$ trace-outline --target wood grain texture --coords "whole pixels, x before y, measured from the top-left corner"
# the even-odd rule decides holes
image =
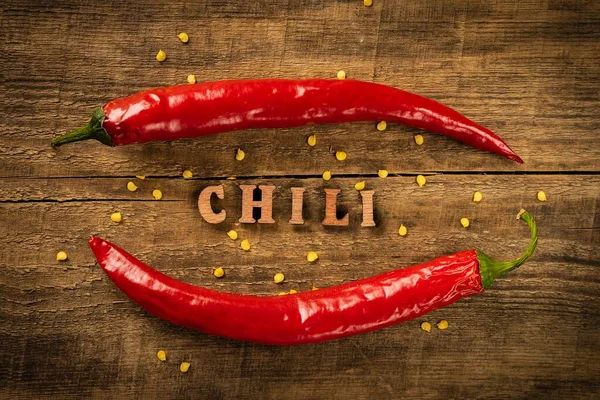
[[[598,206],[600,179],[596,176],[538,176],[432,175],[422,189],[410,177],[366,178],[367,187],[373,190],[377,227],[361,228],[361,197],[354,189],[355,178],[305,179],[305,225],[287,224],[291,211],[291,187],[299,183],[282,177],[268,181],[277,187],[273,201],[275,224],[238,224],[241,207],[240,184],[254,184],[260,181],[223,181],[225,196],[219,205],[228,211],[226,222],[212,226],[201,218],[195,205],[198,192],[215,181],[151,178],[139,182],[140,189],[133,194],[125,189],[127,178],[6,179],[0,217],[6,223],[0,235],[5,252],[0,263],[0,285],[5,301],[1,309],[3,319],[13,323],[0,331],[9,357],[6,396],[73,394],[123,393],[136,397],[159,396],[166,392],[176,397],[372,398],[389,397],[518,397],[550,393],[556,397],[585,397],[598,388],[597,355],[600,275]],[[427,316],[426,321],[450,320],[450,330],[427,335],[418,328],[421,319],[375,333],[327,344],[289,348],[275,348],[238,343],[202,335],[156,320],[131,303],[98,269],[84,239],[96,233],[123,246],[145,262],[178,279],[226,291],[267,295],[290,289],[305,290],[342,283],[475,246],[496,257],[514,258],[527,244],[527,228],[513,218],[521,206],[533,212],[540,228],[540,244],[534,259],[483,294]],[[320,222],[324,215],[324,186],[341,188],[339,203],[350,215],[350,226],[323,229]],[[184,359],[193,361],[190,376],[180,376],[176,365]],[[59,248],[70,253],[69,261],[60,264],[52,259]],[[210,268],[221,265],[227,277],[218,281],[210,275]],[[154,358],[157,349],[166,349],[171,360],[165,365]],[[285,272],[287,282],[281,286],[271,283],[275,272]],[[248,237],[253,247],[249,253],[240,251],[238,241]],[[150,192],[158,186],[165,195],[162,201],[153,201]],[[542,187],[548,195],[548,203],[537,202],[535,194]],[[485,193],[481,204],[469,201],[475,189]],[[306,263],[307,251],[319,251],[318,263]],[[410,229],[407,238],[399,237],[396,230],[401,222]],[[109,221],[114,210],[125,216],[120,225]],[[225,235],[233,227],[241,236],[234,242]],[[463,215],[473,222],[467,231],[459,225]],[[82,386],[57,385],[81,378]],[[71,353],[66,362],[62,353]]]
[[[0,184],[0,398],[347,399],[531,398],[594,399],[600,396],[600,251],[600,2],[581,0],[441,0],[437,1],[377,0],[366,9],[359,0],[154,1],[6,0],[1,9]],[[335,285],[473,247],[497,258],[515,258],[527,244],[527,227],[514,218],[521,207],[533,213],[540,228],[539,248],[532,260],[496,283],[488,291],[417,320],[372,333],[323,344],[281,348],[235,342],[190,331],[153,318],[127,299],[96,266],[86,241],[92,233],[112,241],[174,278],[224,291],[265,295]],[[273,77],[332,77],[343,68],[349,77],[383,83],[432,97],[497,131],[526,162],[523,166],[426,132],[424,146],[414,144],[415,130],[391,124],[384,133],[367,123],[237,132],[199,139],[111,148],[92,141],[51,149],[50,138],[85,123],[96,106],[146,88],[184,83],[191,72],[201,80]],[[242,201],[241,185],[273,185],[272,224],[240,224]],[[224,185],[223,200],[213,199],[215,210],[226,209],[225,221],[212,225],[202,218],[197,205],[200,192],[209,185]],[[336,219],[348,214],[348,226],[322,226],[326,211],[325,189],[339,189]],[[373,192],[374,227],[362,227],[363,200],[353,185],[361,180]],[[304,187],[301,225],[292,224],[292,187]],[[419,322],[449,320],[449,330],[423,333]],[[225,277],[218,280],[209,273],[216,265],[225,268]],[[276,272],[285,272],[286,283],[276,286],[271,279]],[[427,175],[427,184],[420,189],[414,181],[417,173]],[[61,264],[54,259],[58,250],[68,251],[69,259]],[[160,47],[169,57],[160,65],[153,58]],[[184,46],[175,36],[185,30],[191,41]],[[186,375],[177,371],[180,361],[193,365]],[[336,149],[348,152],[344,163],[334,159]],[[156,360],[158,348],[167,351],[167,363]],[[476,189],[484,194],[481,204],[470,201]],[[307,251],[318,251],[318,261],[306,262]],[[109,220],[115,210],[124,215],[121,224]],[[239,249],[244,238],[253,244],[249,253]],[[548,202],[536,201],[537,190],[546,191]],[[240,238],[233,242],[225,232],[236,228]],[[319,138],[315,148],[305,143],[312,133]],[[130,179],[140,188],[134,194],[125,188]],[[233,157],[239,147],[247,153],[242,162]],[[164,192],[162,201],[151,198],[154,188]],[[326,169],[334,173],[331,182],[320,178]],[[409,229],[406,238],[397,234],[401,223]],[[468,230],[459,225],[461,216],[471,220]],[[379,168],[391,172],[387,179],[377,178]],[[180,177],[187,168],[195,174],[193,180]]]
[[[362,190],[360,193],[362,200],[362,218],[361,227],[372,227],[376,226],[374,219],[373,199],[374,191],[372,190]]]
[[[597,106],[600,100],[600,3],[592,1],[504,1],[500,2],[449,0],[432,2],[386,1],[367,8],[354,1],[330,2],[288,1],[252,1],[252,7],[238,2],[185,3],[176,1],[165,4],[147,0],[134,3],[107,1],[84,7],[78,1],[49,2],[11,2],[4,6],[3,17],[6,50],[3,109],[5,117],[0,124],[0,159],[2,176],[123,176],[139,170],[149,175],[174,175],[189,167],[203,176],[318,174],[334,165],[343,173],[363,173],[385,168],[392,172],[415,171],[596,171],[600,154],[600,114]],[[47,145],[51,137],[78,127],[90,117],[93,109],[116,97],[126,96],[144,88],[184,83],[189,72],[204,80],[271,77],[332,77],[342,67],[350,77],[384,83],[435,98],[459,110],[471,118],[497,131],[525,160],[523,167],[438,136],[425,133],[425,145],[416,147],[412,140],[413,129],[392,126],[386,133],[377,132],[372,124],[362,123],[270,131],[266,130],[230,133],[211,138],[134,146],[116,150],[89,143],[53,149]],[[346,150],[349,162],[336,164],[330,148]],[[243,144],[248,157],[238,164],[231,155]],[[320,146],[313,148],[303,145],[310,134],[318,134]],[[159,47],[167,52],[168,60],[160,64],[153,59]],[[183,29],[190,34],[190,42],[184,46],[175,35]]]
[[[291,216],[288,223],[295,225],[300,225],[304,224],[303,213],[303,202],[304,200],[303,195],[306,189],[303,187],[291,187],[290,190],[292,195],[292,199],[291,210],[292,208]]]
[[[227,214],[225,210],[215,211],[212,206],[212,198],[214,194],[217,199],[224,199],[224,189],[222,185],[210,185],[203,188],[198,196],[198,209],[200,214],[205,221],[212,224],[222,223],[225,219]]]
[[[349,226],[349,214],[344,211],[340,211],[338,217],[338,211],[337,202],[338,196],[342,189],[334,188],[325,188],[323,189],[325,196],[325,209],[324,216],[322,224],[325,226]]]
[[[241,223],[252,223],[257,222],[259,223],[270,224],[275,222],[272,216],[272,209],[273,191],[275,191],[276,187],[272,185],[240,185],[239,187],[242,192],[242,198],[241,215],[238,221]],[[254,195],[257,188],[260,194],[260,200],[254,199]],[[253,216],[254,211],[260,212],[260,216],[257,221]]]

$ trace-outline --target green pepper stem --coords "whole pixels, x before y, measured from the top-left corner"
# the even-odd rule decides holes
[[[52,141],[52,146],[57,147],[69,143],[90,139],[95,139],[104,144],[112,146],[112,137],[106,132],[102,126],[102,123],[105,116],[102,109],[97,109],[90,120],[87,124],[69,133],[56,137]]]
[[[484,288],[488,288],[496,278],[500,277],[518,267],[530,258],[536,249],[538,240],[536,223],[531,215],[526,210],[521,210],[517,216],[517,219],[522,219],[528,224],[531,234],[531,238],[528,247],[518,259],[510,261],[502,261],[496,260],[488,256],[484,252],[477,251],[477,256],[479,263],[479,267],[482,280],[482,284]]]

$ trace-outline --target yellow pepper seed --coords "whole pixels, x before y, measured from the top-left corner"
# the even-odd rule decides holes
[[[284,281],[285,277],[283,273],[276,273],[273,279],[275,283],[282,283]]]
[[[420,146],[421,145],[424,143],[424,139],[422,135],[418,134],[414,136],[415,143]]]
[[[131,181],[127,183],[127,189],[132,192],[134,192],[139,188],[135,184],[135,183]]]
[[[343,151],[336,151],[335,156],[338,161],[343,161],[347,158],[347,154]]]
[[[346,72],[343,70],[339,70],[337,73],[337,79],[338,79],[342,80],[346,78]]]
[[[156,56],[156,60],[159,62],[161,62],[165,61],[166,57],[166,53],[161,49],[162,50],[159,50]]]
[[[306,257],[308,262],[313,262],[317,260],[319,258],[317,253],[313,251],[309,251],[311,252],[308,252]]]
[[[461,225],[465,228],[469,227],[470,223],[469,219],[464,217],[460,219],[460,221]]]
[[[118,223],[122,221],[122,214],[119,212],[114,212],[116,213],[112,213],[110,218],[112,222]]]
[[[416,179],[416,183],[420,186],[418,187],[423,187],[426,183],[427,182],[426,178],[422,175],[417,175]]]
[[[193,173],[189,170],[184,170],[186,171],[183,171],[182,175],[184,179],[191,179],[193,177]]]
[[[317,139],[316,135],[310,135],[307,140],[307,144],[312,147],[314,147],[317,143]]]
[[[187,78],[187,82],[190,84],[195,84],[197,81],[196,76],[193,74],[189,74]]]
[[[313,291],[318,290],[320,289],[313,284],[312,287],[311,291],[312,290]]]
[[[297,290],[291,289],[290,288],[289,294],[294,294],[298,293]]]
[[[183,32],[182,32],[177,35],[181,42],[186,43],[189,41],[189,37],[187,33]]]
[[[547,201],[547,197],[544,191],[539,191],[537,194],[537,199],[542,202],[543,202]]]
[[[163,195],[161,191],[162,190],[156,189],[152,191],[152,196],[153,196],[155,200],[161,200],[163,196]]]
[[[332,176],[331,171],[328,170],[323,172],[322,176],[325,181],[329,181],[330,180]]]
[[[407,235],[407,228],[402,224],[401,224],[398,230],[398,234],[403,237]]]
[[[184,373],[188,372],[189,368],[190,368],[191,364],[187,362],[183,362],[180,364],[180,368],[179,368],[182,373]]]
[[[157,358],[161,361],[166,361],[166,352],[163,350],[159,350],[157,353]]]
[[[56,255],[56,260],[59,261],[64,261],[68,259],[68,257],[67,253],[63,251],[59,251]]]
[[[425,322],[421,323],[421,328],[422,330],[427,332],[431,332],[431,324],[428,322]]]
[[[473,195],[473,201],[476,202],[480,202],[482,200],[483,196],[482,192],[478,191],[476,191]]]
[[[378,131],[385,131],[387,128],[387,123],[384,121],[379,121],[381,122],[377,123],[376,127]]]
[[[236,180],[236,177],[234,176],[230,176],[225,179],[229,180]]]
[[[281,296],[289,294],[286,292],[280,292],[278,295]]]
[[[384,177],[385,179],[388,175],[389,174],[387,170],[378,170],[378,176],[383,179]]]
[[[227,235],[230,239],[235,240],[238,238],[238,234],[237,231],[233,230],[231,230],[227,232]]]
[[[224,276],[224,271],[222,267],[218,267],[213,271],[213,275],[218,278],[220,278]]]
[[[235,159],[238,161],[242,161],[245,157],[245,152],[242,150],[238,148],[237,153],[236,151]]]
[[[364,189],[365,189],[365,185],[366,185],[364,181],[360,181],[362,182],[357,182],[354,186],[355,190],[360,191]]]
[[[364,6],[368,7],[372,6],[373,1],[371,0],[364,0]]]
[[[136,178],[142,180],[146,179],[145,178],[145,176],[143,175],[136,175]]]
[[[447,329],[448,327],[448,322],[445,320],[441,320],[441,321],[437,323],[437,325],[438,329],[443,330]]]
[[[251,247],[250,243],[248,239],[244,239],[241,243],[240,245],[243,251],[249,251]]]

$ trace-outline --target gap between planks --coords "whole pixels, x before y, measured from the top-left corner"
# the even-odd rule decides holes
[[[431,176],[435,175],[472,176],[480,176],[484,175],[491,176],[519,175],[554,176],[574,175],[579,176],[600,176],[600,170],[596,171],[591,170],[589,171],[446,171],[442,172],[436,171],[419,171],[415,172],[409,171],[395,173],[391,171],[387,178],[400,177],[415,177],[418,175],[424,175]],[[84,175],[80,176],[0,176],[0,181],[4,179],[49,180],[68,179],[135,179],[136,175]],[[321,174],[287,174],[285,175],[235,175],[233,180],[274,179],[311,179],[322,178]],[[362,173],[346,174],[342,173],[333,175],[334,178],[374,178],[378,177],[378,173]],[[219,176],[207,177],[195,176],[185,180],[198,180],[215,181],[228,180],[229,176]],[[146,178],[159,179],[171,179],[182,178],[181,174],[175,175],[145,175]]]

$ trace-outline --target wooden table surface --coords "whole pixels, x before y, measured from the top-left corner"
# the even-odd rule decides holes
[[[599,398],[600,387],[600,3],[582,0],[375,0],[371,8],[359,1],[271,0],[242,1],[72,1],[7,0],[2,4],[2,90],[0,115],[0,398],[322,399]],[[147,263],[177,279],[225,291],[263,295],[335,285],[474,247],[498,258],[514,258],[527,246],[527,227],[513,218],[522,207],[530,211],[539,223],[539,248],[532,260],[481,294],[401,325],[339,341],[296,347],[270,347],[211,337],[158,320],[127,299],[101,271],[87,245],[88,235],[97,234],[117,243]],[[92,141],[51,149],[50,138],[83,124],[96,106],[146,88],[184,83],[189,73],[201,80],[273,77],[332,77],[343,68],[348,77],[387,84],[440,100],[500,134],[525,161],[523,166],[427,132],[423,146],[414,145],[415,130],[392,124],[384,133],[365,123],[229,133],[214,137],[111,148]],[[274,225],[240,224],[240,183],[275,184]],[[196,203],[200,190],[210,184],[224,184],[228,216],[224,223],[212,226],[200,218]],[[351,213],[349,228],[323,228],[324,187],[341,188],[340,207]],[[362,179],[375,193],[375,228],[360,228],[360,200],[352,185]],[[289,225],[291,186],[305,187],[305,226]],[[252,251],[245,253],[224,234],[233,227],[252,242]],[[419,323],[449,320],[449,330],[424,333]],[[227,275],[219,281],[209,274],[214,266],[223,266]],[[308,250],[319,251],[320,261],[310,264],[304,259]],[[421,189],[413,182],[417,173],[427,175],[428,184]],[[336,161],[331,151],[342,149],[349,155],[345,162]],[[114,210],[123,213],[123,223],[112,223],[109,217]],[[271,279],[280,270],[287,280],[279,287]],[[159,187],[165,195],[161,201],[152,200],[151,191]],[[241,163],[233,158],[238,146],[248,154]],[[162,64],[153,58],[160,47],[168,53]],[[162,364],[155,356],[158,349],[167,351],[168,361]],[[69,252],[66,263],[54,260],[58,250]],[[192,364],[187,375],[177,369],[184,359]],[[190,35],[187,46],[175,37],[182,30]],[[310,149],[305,138],[316,133],[318,145]],[[484,192],[481,204],[470,201],[475,190]],[[324,183],[320,174],[329,168],[335,177]],[[396,232],[402,222],[410,233],[403,239]],[[131,179],[140,187],[134,194],[125,189]],[[180,178],[185,168],[194,172],[192,181]],[[472,219],[468,230],[459,225],[461,216]],[[548,202],[536,201],[538,190],[547,192]],[[391,173],[385,181],[376,175],[382,167]]]

